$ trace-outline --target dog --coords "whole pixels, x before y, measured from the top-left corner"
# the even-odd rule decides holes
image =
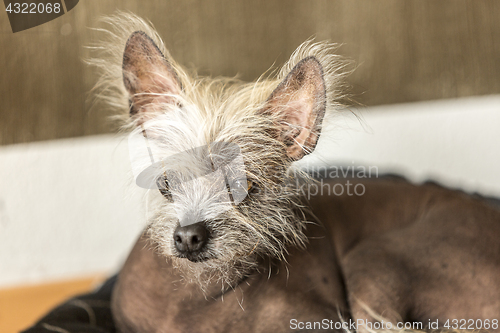
[[[275,76],[246,84],[235,79],[198,77],[175,62],[152,27],[134,15],[120,14],[106,20],[116,28],[103,48],[111,60],[96,62],[104,73],[96,88],[112,93],[103,95],[121,113],[125,129],[130,129],[131,157],[136,183],[151,190],[149,225],[138,241],[120,272],[112,297],[112,311],[118,332],[266,332],[342,330],[355,331],[421,329],[485,329],[499,333],[500,301],[500,211],[483,200],[432,184],[416,186],[398,178],[350,179],[352,186],[362,186],[362,195],[328,193],[306,199],[300,194],[304,184],[319,184],[307,174],[291,165],[313,151],[320,136],[324,115],[340,110],[347,62],[335,54],[332,44],[308,41],[299,47]],[[320,184],[329,188],[345,185],[346,180],[323,177]],[[421,323],[413,328],[407,323]]]

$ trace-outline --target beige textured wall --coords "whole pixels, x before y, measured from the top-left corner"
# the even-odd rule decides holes
[[[26,31],[12,34],[5,12],[0,13],[0,100],[0,144],[6,144],[104,133],[112,130],[104,113],[87,101],[88,93],[95,80],[94,73],[80,60],[87,55],[82,46],[92,41],[89,29],[99,16],[113,13],[116,9],[127,10],[151,20],[161,34],[174,57],[183,64],[197,67],[204,74],[233,76],[238,73],[242,79],[253,80],[274,63],[281,64],[300,42],[314,35],[320,40],[326,39],[345,44],[338,52],[355,60],[359,67],[349,79],[356,100],[367,105],[372,105],[485,94],[500,93],[500,2],[475,0],[466,1],[452,0],[349,0],[344,1],[310,0],[167,0],[149,1],[127,0],[82,0],[71,12],[53,21]]]

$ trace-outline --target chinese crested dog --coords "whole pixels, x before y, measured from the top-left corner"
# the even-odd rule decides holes
[[[102,96],[118,111],[129,134],[130,155],[136,184],[151,190],[148,225],[119,275],[111,304],[119,332],[279,332],[297,329],[354,329],[344,325],[347,321],[363,324],[380,323],[379,314],[391,323],[419,321],[424,325],[416,328],[431,327],[431,320],[440,320],[439,327],[446,327],[446,320],[459,319],[489,320],[490,329],[497,332],[500,309],[500,213],[482,201],[433,185],[414,186],[400,179],[358,180],[365,187],[364,196],[319,196],[306,203],[299,194],[300,184],[312,181],[308,175],[292,169],[292,163],[313,151],[320,136],[324,114],[339,111],[347,62],[333,53],[334,45],[308,41],[300,46],[276,75],[249,84],[233,79],[200,77],[188,71],[174,61],[151,26],[135,16],[121,14],[107,19],[113,27],[101,49],[107,59],[94,61],[104,73],[97,86]],[[342,180],[325,180],[332,186]]]

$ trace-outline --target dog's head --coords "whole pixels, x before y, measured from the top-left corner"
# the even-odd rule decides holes
[[[146,182],[146,187],[153,188],[157,198],[147,206],[153,211],[147,232],[156,245],[159,252],[172,260],[182,271],[186,279],[203,283],[214,279],[229,283],[241,278],[257,266],[260,258],[283,258],[288,246],[303,246],[306,240],[303,232],[305,221],[300,212],[296,186],[288,171],[291,164],[314,150],[321,130],[321,125],[326,109],[334,105],[336,90],[331,88],[341,79],[343,65],[331,52],[331,45],[307,43],[298,49],[276,78],[246,84],[233,79],[217,79],[201,78],[190,75],[172,60],[160,43],[141,30],[129,35],[123,53],[122,82],[129,106],[129,123],[133,129],[131,155],[135,162],[137,181]]]

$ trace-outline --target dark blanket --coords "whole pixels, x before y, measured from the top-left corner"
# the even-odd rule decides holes
[[[94,292],[77,296],[70,299],[54,309],[42,318],[33,326],[21,333],[52,333],[57,332],[80,333],[113,333],[116,331],[112,317],[110,306],[111,294],[116,281],[116,275],[106,281],[99,289]]]

